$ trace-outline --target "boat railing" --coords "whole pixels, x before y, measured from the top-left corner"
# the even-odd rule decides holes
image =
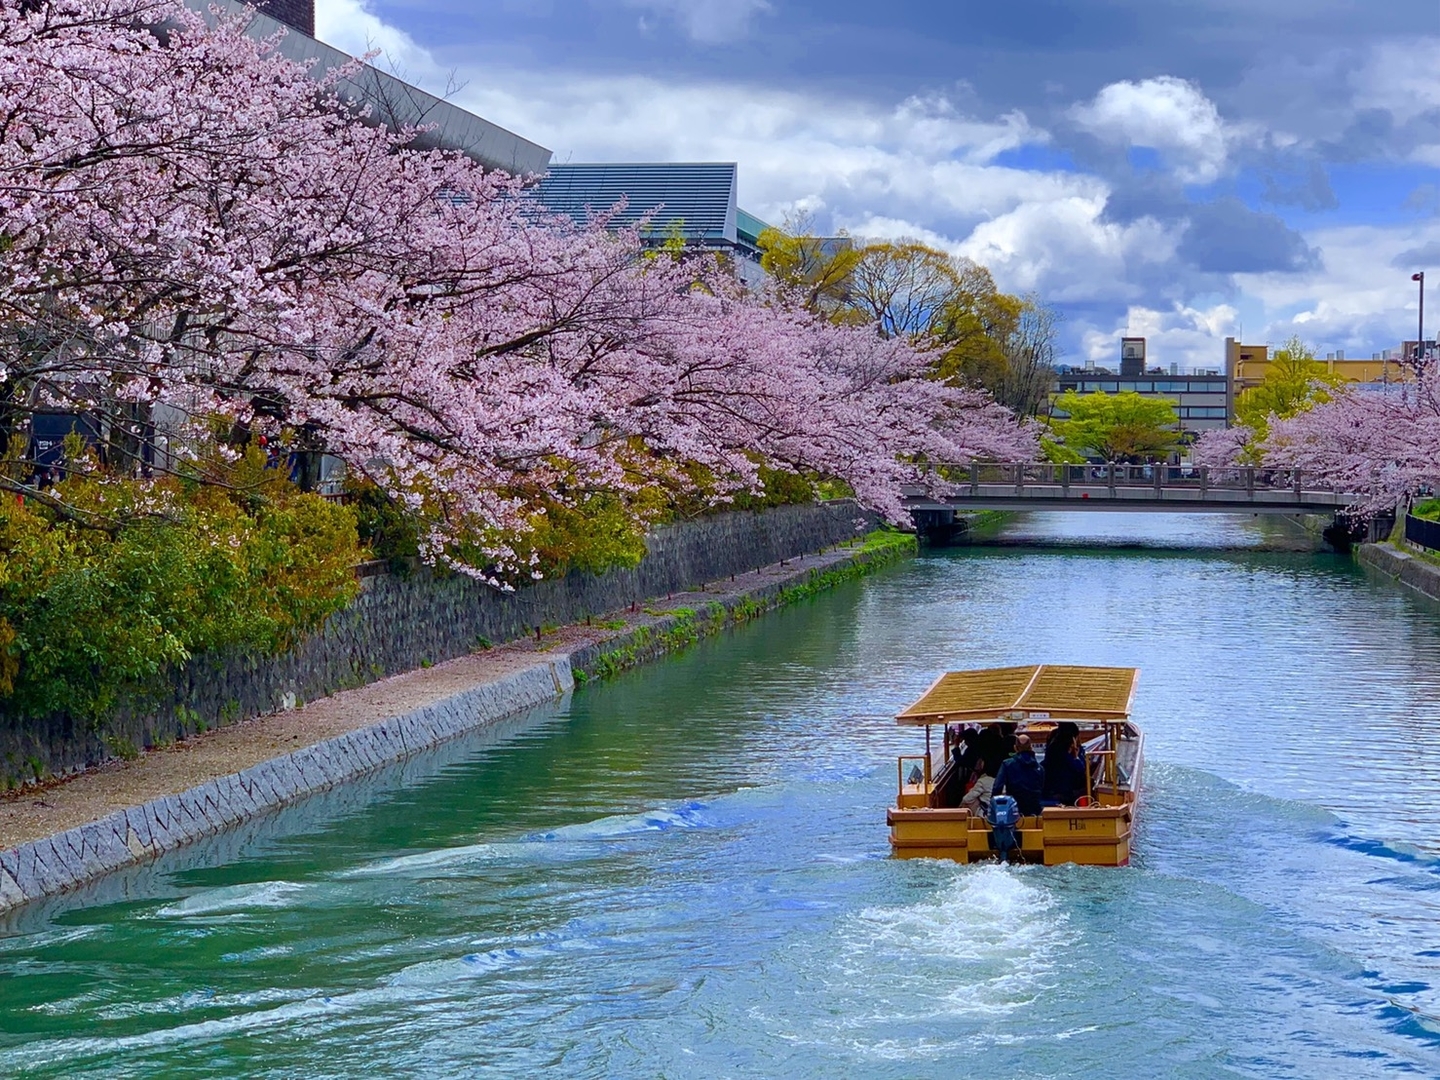
[[[913,804],[922,806],[927,805],[932,789],[931,760],[929,753],[921,755],[902,755],[897,758],[897,808],[907,808],[907,799]],[[911,779],[917,772],[919,776],[918,783]],[[909,767],[907,776],[907,762]]]
[[[1087,758],[1093,760],[1101,766],[1101,782],[1113,788],[1115,783],[1116,755],[1114,749],[1099,749],[1087,752]],[[1093,765],[1086,769],[1087,794],[1094,802],[1095,769]]]

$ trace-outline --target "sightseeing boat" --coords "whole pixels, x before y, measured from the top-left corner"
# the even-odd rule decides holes
[[[1033,665],[946,673],[896,718],[899,725],[925,728],[925,753],[898,758],[898,798],[887,814],[893,853],[898,857],[927,857],[972,862],[1001,858],[1048,865],[1068,863],[1108,866],[1128,865],[1143,762],[1143,735],[1129,718],[1139,670],[1135,668]],[[1084,792],[1075,794],[1073,805],[1043,805],[1038,812],[1016,817],[1015,808],[1005,800],[994,800],[996,812],[963,807],[966,777],[961,774],[976,744],[1010,751],[1023,734],[1041,758],[1048,739],[1063,723],[1066,738],[1074,733],[1082,752]]]

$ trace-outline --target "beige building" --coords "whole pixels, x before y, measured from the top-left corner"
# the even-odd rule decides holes
[[[1261,384],[1272,365],[1269,346],[1243,344],[1228,336],[1225,340],[1225,372],[1227,379],[1227,404],[1229,420],[1234,421],[1235,399],[1245,390]],[[1369,384],[1409,381],[1412,376],[1410,369],[1396,358],[1402,353],[1376,354],[1366,359],[1346,358],[1341,351],[1316,360],[1325,366],[1327,372],[1338,376],[1346,383]]]

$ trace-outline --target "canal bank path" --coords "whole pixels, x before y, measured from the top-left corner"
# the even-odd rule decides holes
[[[29,787],[0,798],[0,913],[69,890],[119,868],[140,863],[569,692],[579,684],[685,647],[700,638],[913,551],[914,537],[883,532],[871,538],[783,562],[575,625],[385,679],[289,710],[239,722],[126,761],[119,760],[37,787]]]

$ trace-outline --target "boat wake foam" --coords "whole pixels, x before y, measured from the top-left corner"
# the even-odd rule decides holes
[[[719,823],[710,812],[706,803],[690,801],[671,808],[655,808],[636,814],[611,816],[531,834],[515,841],[489,842],[415,853],[382,860],[347,870],[334,876],[341,879],[399,875],[440,877],[465,872],[481,864],[502,861],[536,861],[568,857],[587,858],[593,854],[593,844],[667,832],[718,827]]]
[[[991,865],[962,870],[935,898],[904,907],[873,907],[858,912],[842,924],[842,955],[847,979],[865,970],[865,980],[886,979],[913,995],[913,1004],[931,1003],[931,1009],[950,1015],[983,1014],[1000,1015],[1023,1007],[1053,981],[1055,953],[1074,936],[1051,894],[1025,880],[1032,874]]]
[[[293,906],[298,895],[307,889],[307,885],[286,881],[267,881],[212,888],[187,896],[158,908],[152,913],[152,917],[166,918],[229,915],[239,916],[251,911],[273,909]]]
[[[659,808],[632,815],[619,815],[598,819],[532,835],[526,839],[548,842],[579,842],[618,839],[647,833],[710,827],[713,823],[706,813],[706,804],[691,800],[672,809]]]

